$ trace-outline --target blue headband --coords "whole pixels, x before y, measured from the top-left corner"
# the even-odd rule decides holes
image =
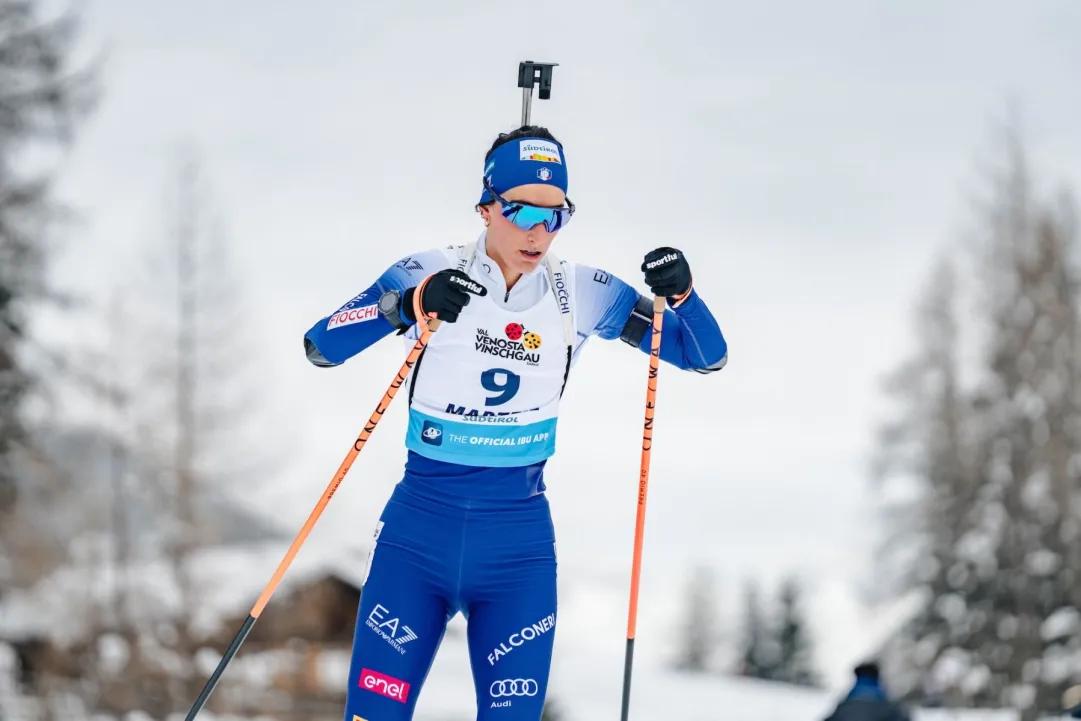
[[[520,185],[543,183],[558,187],[566,194],[568,186],[568,174],[562,148],[553,141],[541,138],[522,138],[505,143],[497,148],[486,161],[484,176],[495,191],[500,194]],[[495,199],[485,187],[478,204],[485,204]]]

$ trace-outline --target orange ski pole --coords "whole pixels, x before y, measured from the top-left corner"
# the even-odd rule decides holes
[[[429,278],[425,278],[417,287],[413,300],[414,314],[422,328],[422,333],[365,426],[355,441],[315,507],[300,530],[240,629],[237,633],[186,717],[186,721],[193,721],[199,712],[205,705],[227,666],[236,654],[283,578],[288,568],[336,491],[343,481],[355,459],[369,438],[428,343],[432,333],[436,331],[442,321],[434,318],[426,322],[424,313],[420,309],[421,293]]]
[[[623,687],[621,721],[627,721],[629,712],[630,688],[637,614],[640,575],[652,441],[654,412],[661,343],[661,333],[666,302],[664,297],[655,295],[653,317],[650,358],[644,421],[637,509],[631,581]]]

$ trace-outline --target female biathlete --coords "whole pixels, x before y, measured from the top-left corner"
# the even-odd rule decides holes
[[[573,215],[563,146],[544,128],[530,125],[499,136],[485,157],[479,211],[486,229],[475,243],[418,253],[401,259],[354,299],[313,325],[303,338],[308,359],[318,367],[335,367],[396,330],[412,345],[418,334],[415,307],[443,321],[414,367],[408,389],[407,463],[375,530],[353,645],[345,721],[402,721],[409,720],[449,620],[458,612],[464,613],[480,721],[539,721],[546,693],[557,615],[555,536],[543,479],[544,462],[554,453],[559,402],[578,354],[589,336],[620,340],[649,353],[653,302],[607,271],[557,260],[548,248]],[[647,254],[641,267],[651,294],[667,297],[660,358],[671,365],[705,374],[721,369],[727,361],[727,343],[709,310],[694,288],[688,262],[679,250],[664,246]],[[426,277],[419,300],[413,294]]]

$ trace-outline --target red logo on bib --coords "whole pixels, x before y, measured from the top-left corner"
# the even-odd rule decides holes
[[[522,324],[514,322],[507,325],[505,329],[505,333],[509,340],[517,342],[520,341],[527,350],[538,350],[541,344],[541,337],[536,333],[526,330]]]

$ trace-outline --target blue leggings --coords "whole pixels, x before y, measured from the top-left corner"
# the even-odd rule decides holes
[[[424,495],[399,482],[381,516],[358,611],[344,719],[350,721],[406,721],[412,719],[414,708],[449,621],[460,610],[466,618],[468,645],[478,707],[477,721],[540,721],[551,663],[556,621],[556,562],[554,532],[547,499],[543,494],[519,501],[474,503],[464,507]]]

